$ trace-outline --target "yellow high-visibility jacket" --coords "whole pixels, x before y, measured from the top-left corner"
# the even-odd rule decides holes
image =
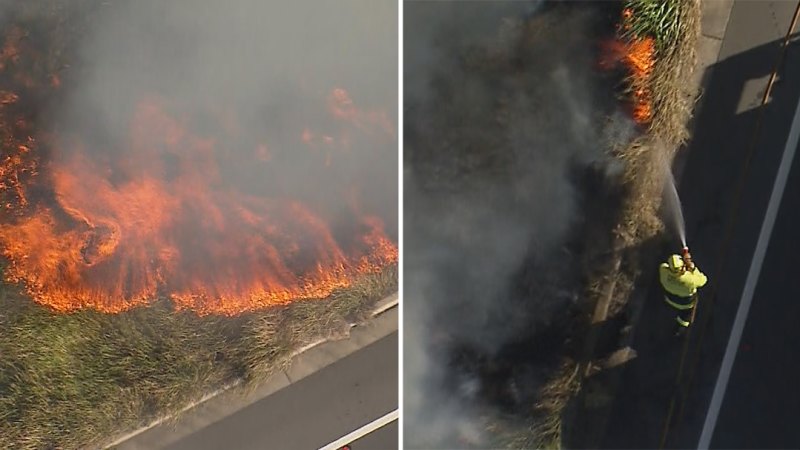
[[[666,291],[678,297],[690,297],[696,293],[697,289],[705,285],[707,281],[707,277],[697,267],[692,271],[686,270],[677,274],[671,271],[667,263],[662,263],[659,268],[659,276],[661,284]]]

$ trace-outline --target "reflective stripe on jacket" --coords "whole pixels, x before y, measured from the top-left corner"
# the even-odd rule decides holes
[[[691,309],[695,306],[696,302],[694,297],[685,298],[681,298],[682,301],[677,300],[677,297],[671,299],[669,294],[664,296],[665,302],[672,307],[678,310],[682,311]]]
[[[671,271],[667,263],[662,263],[659,268],[659,278],[662,286],[667,292],[680,297],[690,297],[695,294],[698,288],[703,286],[707,283],[707,278],[697,267],[692,271],[687,270],[677,273]]]

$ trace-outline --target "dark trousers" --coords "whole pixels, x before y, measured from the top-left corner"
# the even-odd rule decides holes
[[[665,292],[665,302],[672,308],[676,310],[677,314],[675,319],[679,326],[688,327],[691,323],[694,308],[696,304],[696,295],[689,297],[681,297]]]

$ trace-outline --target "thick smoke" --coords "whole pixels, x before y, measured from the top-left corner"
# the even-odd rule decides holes
[[[581,179],[592,167],[606,167],[606,152],[612,140],[626,139],[633,129],[617,110],[611,88],[594,70],[594,40],[603,21],[595,7],[580,5],[544,5],[522,2],[406,2],[405,7],[405,42],[404,265],[404,374],[404,444],[410,448],[487,447],[492,441],[485,428],[500,423],[501,412],[525,413],[552,360],[570,331],[553,328],[577,301],[579,282],[577,235],[587,219],[581,215]]]
[[[318,134],[332,132],[327,102],[332,89],[345,88],[359,109],[385,111],[390,124],[395,124],[397,104],[396,5],[391,1],[350,0],[333,2],[265,2],[254,0],[216,1],[212,0],[138,1],[115,1],[92,11],[93,17],[80,42],[74,73],[66,73],[71,83],[68,100],[54,112],[54,121],[83,136],[93,136],[105,144],[92,147],[98,152],[124,151],[129,134],[131,112],[146,94],[165,98],[171,116],[192,118],[194,129],[213,136],[214,128],[236,127],[240,143],[266,142],[276,161],[274,173],[248,171],[243,163],[229,165],[230,177],[261,194],[284,192],[330,205],[332,211],[347,204],[335,189],[325,189],[324,182],[341,184],[348,179],[366,180],[369,207],[379,208],[389,227],[395,220],[396,187],[386,181],[398,172],[391,144],[372,142],[354,148],[355,154],[341,156],[335,169],[337,180],[307,161],[318,156],[299,145],[298,138],[307,126]],[[253,148],[243,145],[233,150],[228,159],[248,160]]]
[[[0,233],[0,249],[13,265],[6,278],[24,282],[35,299],[64,311],[90,306],[113,313],[168,295],[181,307],[231,314],[301,298],[323,297],[360,274],[381,269],[397,259],[397,6],[395,1],[354,0],[313,2],[238,0],[223,2],[212,0],[37,0],[0,4],[0,18],[4,26],[0,81],[9,138],[16,143],[3,149],[42,161],[16,192],[14,217]]]

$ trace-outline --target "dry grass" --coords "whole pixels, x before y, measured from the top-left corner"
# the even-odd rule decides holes
[[[652,97],[653,116],[646,133],[626,148],[619,150],[616,155],[626,163],[624,179],[627,186],[628,195],[623,204],[618,227],[615,232],[619,247],[634,246],[662,231],[662,224],[658,214],[665,177],[677,150],[688,138],[687,125],[694,107],[694,93],[690,81],[696,58],[695,52],[699,31],[700,10],[698,0],[627,0],[625,5],[634,11],[632,23],[645,22],[632,28],[634,37],[653,36],[657,41],[655,66],[650,81],[650,90]],[[654,18],[648,15],[637,15],[637,11],[644,10],[655,4],[668,4],[674,7],[656,10],[672,15],[664,18]],[[665,23],[667,32],[658,27]]]
[[[348,322],[363,320],[376,301],[397,290],[397,269],[395,265],[378,274],[366,276],[347,289],[338,290],[326,299],[303,301],[284,307],[246,314],[233,318],[209,316],[200,317],[189,311],[175,311],[170,302],[161,300],[150,306],[110,316],[88,310],[62,315],[32,302],[18,287],[0,283],[0,449],[83,448],[108,441],[112,437],[180,409],[204,394],[239,379],[255,383],[286,363],[292,354],[307,343],[343,334]],[[81,76],[80,58],[72,53],[97,16],[117,2],[105,0],[34,0],[28,2],[3,2],[3,24],[15,24],[25,31],[25,43],[32,51],[20,58],[17,72],[3,72],[4,89],[31,82],[36,86],[49,86],[50,75],[64,69],[64,77]],[[26,120],[36,124],[41,112],[33,105],[24,115]],[[0,259],[0,280],[4,270]],[[7,154],[3,146],[0,156]]]
[[[398,282],[396,266],[374,275],[362,278],[348,289],[336,291],[325,301],[308,301],[295,304],[288,307],[264,312],[256,316],[246,324],[244,342],[247,352],[242,361],[246,364],[248,380],[258,380],[267,377],[276,369],[289,362],[291,356],[296,349],[322,339],[333,339],[346,337],[349,332],[350,324],[360,322],[366,319],[378,300],[396,291]]]
[[[698,0],[626,0],[625,6],[633,11],[631,30],[623,37],[632,38],[652,37],[657,41],[655,66],[649,81],[653,108],[653,115],[645,133],[625,148],[615,149],[615,156],[625,163],[623,178],[626,194],[622,200],[617,223],[612,234],[611,252],[614,258],[622,258],[623,253],[634,262],[622,273],[611,273],[607,270],[590,274],[590,284],[599,280],[622,279],[627,281],[614,287],[612,299],[602,299],[608,289],[589,290],[592,303],[611,300],[610,311],[619,310],[624,307],[639,274],[638,263],[639,255],[631,254],[631,250],[662,233],[665,227],[659,214],[664,186],[676,152],[689,138],[687,126],[694,106],[695,94],[691,81],[696,59],[695,51],[699,32],[700,13]],[[637,11],[657,11],[671,16],[663,17],[637,13]],[[604,286],[608,282],[598,282]]]
[[[555,376],[541,389],[539,399],[533,407],[533,419],[526,432],[515,436],[508,444],[508,448],[523,449],[561,449],[562,433],[562,414],[566,405],[572,396],[577,393],[579,386],[578,365],[573,361],[565,361],[560,368]]]
[[[612,231],[611,245],[594,243],[602,249],[589,249],[588,253],[601,254],[606,262],[603,269],[588,274],[586,288],[588,302],[594,306],[609,300],[603,309],[612,313],[623,308],[639,274],[635,264],[625,265],[619,273],[608,261],[622,258],[623,252],[627,252],[662,232],[663,225],[659,212],[665,177],[677,150],[689,137],[687,127],[694,105],[694,96],[690,81],[695,62],[695,51],[699,30],[700,11],[698,0],[625,0],[624,6],[633,10],[632,26],[627,37],[652,36],[656,41],[656,62],[649,84],[653,110],[652,120],[644,133],[627,147],[614,149],[614,155],[625,163],[622,179],[625,188],[616,226]],[[583,372],[576,363],[565,363],[564,368],[550,382],[542,393],[542,402],[534,408],[542,413],[524,438],[515,440],[512,448],[560,448],[562,421],[567,404],[581,388]],[[593,336],[587,336],[587,348],[592,349]],[[627,254],[627,258],[639,256]],[[610,290],[614,294],[608,299]]]
[[[589,312],[585,322],[574,325],[586,329],[584,359],[593,352],[595,336],[588,333],[592,307],[601,306],[603,318],[624,308],[639,273],[632,250],[664,230],[659,211],[665,177],[677,150],[688,138],[687,126],[694,106],[694,93],[689,90],[692,71],[695,63],[695,49],[699,31],[700,10],[698,0],[625,0],[622,5],[634,11],[631,28],[625,38],[652,36],[656,42],[656,59],[653,74],[648,81],[652,104],[652,119],[643,134],[628,146],[610,149],[614,156],[624,163],[624,172],[620,178],[624,188],[615,226],[610,232],[610,240],[594,240],[586,250],[587,258],[594,261],[586,264],[586,300]],[[538,448],[557,449],[562,447],[562,426],[567,405],[581,389],[586,361],[574,361],[565,355],[562,365],[541,391],[524,432],[514,432],[501,443],[510,448]],[[602,259],[601,269],[593,271],[598,258]],[[623,260],[627,261],[622,265],[608,262]]]
[[[176,312],[167,301],[115,315],[104,315],[91,310],[61,315],[33,303],[12,286],[0,285],[0,448],[79,448],[108,441],[114,435],[128,431],[181,408],[205,393],[238,379],[255,383],[287,362],[294,351],[308,343],[341,334],[348,324],[365,318],[376,301],[397,290],[396,266],[358,280],[351,288],[338,291],[326,299],[299,302],[290,306],[243,315],[235,318],[199,317],[190,312]]]

